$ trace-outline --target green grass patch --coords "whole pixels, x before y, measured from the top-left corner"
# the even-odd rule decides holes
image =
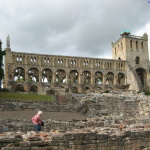
[[[54,99],[54,98],[47,95],[41,95],[29,94],[15,93],[1,92],[0,93],[0,99],[6,99],[21,100],[41,100],[48,101],[46,100],[51,101],[55,100]]]
[[[144,91],[145,95],[150,95],[150,92],[148,91]]]

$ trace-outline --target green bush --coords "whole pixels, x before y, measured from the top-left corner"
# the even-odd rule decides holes
[[[150,92],[148,91],[144,91],[145,95],[150,95]]]
[[[0,92],[9,92],[9,90],[5,88],[0,88]]]
[[[102,93],[109,93],[111,91],[107,90]]]

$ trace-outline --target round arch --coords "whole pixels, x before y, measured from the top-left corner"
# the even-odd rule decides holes
[[[65,77],[66,79],[66,72],[64,70],[60,69],[56,71],[56,82],[61,83],[65,83],[66,81]]]
[[[23,85],[19,84],[18,84],[15,89],[15,92],[24,92],[24,88]]]
[[[103,76],[102,72],[98,71],[95,73],[95,83],[98,84],[102,84],[103,82]]]
[[[31,81],[35,82],[39,82],[39,70],[36,68],[30,68],[28,72],[28,80]]]
[[[30,88],[30,92],[38,92],[38,87],[36,85],[32,85]]]
[[[83,93],[85,93],[85,94],[89,92],[90,90],[91,89],[87,86],[83,88]]]
[[[71,70],[69,74],[69,82],[72,83],[78,83],[78,79],[79,75],[77,70]]]
[[[110,84],[109,85],[114,83],[114,74],[112,72],[108,72],[106,75],[106,84]]]
[[[75,86],[71,87],[72,94],[73,93],[78,93],[78,88]]]
[[[42,82],[51,82],[52,80],[52,73],[51,69],[44,69],[42,72]]]
[[[25,81],[25,70],[23,68],[19,67],[17,68],[15,68],[14,71],[14,81]]]

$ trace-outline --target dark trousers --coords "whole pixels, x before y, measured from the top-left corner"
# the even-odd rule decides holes
[[[41,125],[35,125],[35,130],[37,131],[41,131]]]

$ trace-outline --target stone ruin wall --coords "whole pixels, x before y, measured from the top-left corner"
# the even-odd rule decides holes
[[[32,130],[34,130],[33,125],[30,120],[23,119],[23,120],[12,118],[14,119],[0,119],[0,127],[1,131],[0,138],[0,148],[3,150],[34,150],[32,149],[41,150],[107,150],[149,150],[150,146],[150,113],[149,109],[150,101],[150,97],[140,94],[122,93],[115,93],[91,94],[83,95],[80,97],[79,95],[75,94],[69,97],[69,101],[63,102],[57,102],[57,108],[53,109],[49,107],[50,106],[55,106],[54,102],[46,102],[36,101],[36,102],[17,100],[1,100],[0,107],[2,111],[9,110],[14,111],[20,110],[33,109],[38,107],[44,111],[70,111],[72,110],[77,111],[81,113],[85,113],[89,118],[82,120],[75,120],[65,121],[53,120],[49,119],[44,121],[45,125],[42,132],[37,133]],[[74,106],[74,109],[71,108]],[[47,108],[48,105],[49,110]]]
[[[25,53],[13,52],[6,48],[5,65],[5,72],[4,87],[9,89],[12,91],[32,92],[36,92],[39,94],[46,94],[47,91],[60,87],[66,89],[68,88],[71,93],[86,93],[90,91],[94,92],[107,90],[114,89],[126,90],[129,86],[127,82],[126,65],[126,61],[120,60],[114,60],[94,58],[81,57],[61,56],[35,54]]]

